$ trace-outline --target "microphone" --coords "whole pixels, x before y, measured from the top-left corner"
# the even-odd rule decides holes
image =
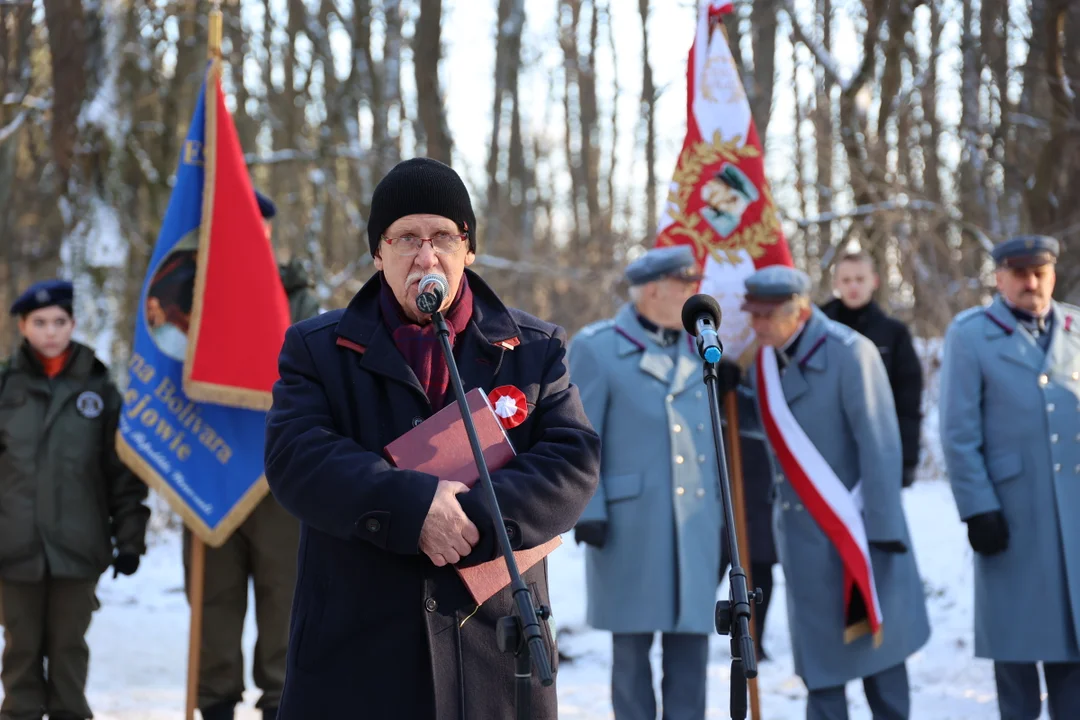
[[[438,311],[449,292],[448,280],[441,273],[430,273],[421,278],[419,285],[419,293],[416,299],[417,310],[422,314],[429,315]]]
[[[706,362],[713,363],[719,362],[723,354],[723,348],[718,336],[718,331],[722,315],[721,309],[717,301],[711,295],[703,294],[697,294],[687,300],[682,309],[681,316],[684,329],[690,334],[696,337],[698,350]]]

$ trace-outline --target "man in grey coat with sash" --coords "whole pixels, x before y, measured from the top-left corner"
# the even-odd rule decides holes
[[[706,706],[706,671],[718,580],[722,514],[708,400],[702,378],[702,365],[691,339],[682,329],[681,307],[696,291],[699,277],[693,252],[686,246],[651,249],[625,269],[632,296],[613,319],[587,326],[576,336],[569,349],[571,379],[579,388],[586,414],[602,440],[601,483],[575,528],[577,541],[585,542],[589,625],[613,633],[612,703],[616,720],[655,720],[658,715],[649,656],[656,632],[662,633],[663,667],[662,701],[665,720],[703,720]]]
[[[947,332],[941,376],[940,431],[947,467],[960,518],[966,522],[970,544],[974,552],[975,656],[993,659],[1001,719],[1034,720],[1041,712],[1040,680],[1036,663],[1042,662],[1051,719],[1080,718],[1080,386],[1080,309],[1052,301],[1059,242],[1050,237],[1030,236],[1011,239],[994,247],[998,294],[989,306],[969,309],[956,317]]]
[[[929,626],[923,590],[901,501],[901,443],[891,390],[883,363],[874,344],[854,331],[830,320],[809,302],[810,280],[803,271],[772,265],[746,278],[744,305],[761,346],[751,371],[763,427],[778,468],[773,513],[777,549],[786,579],[787,605],[795,669],[809,690],[807,720],[847,720],[846,682],[861,678],[875,720],[907,720],[911,709],[905,661],[929,639]]]

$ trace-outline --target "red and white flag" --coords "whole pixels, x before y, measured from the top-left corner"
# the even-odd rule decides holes
[[[704,275],[699,290],[715,297],[722,308],[724,321],[719,331],[727,354],[735,359],[748,349],[754,337],[747,318],[740,308],[744,292],[743,280],[759,268],[776,264],[792,266],[792,259],[765,175],[763,150],[739,74],[721,26],[723,15],[733,10],[731,2],[705,3],[700,8],[696,36],[688,60],[687,132],[658,229],[657,246],[684,244],[692,246]]]
[[[786,477],[808,511],[836,549],[844,566],[843,589],[845,625],[844,642],[850,642],[865,634],[871,634],[876,647],[882,642],[882,612],[876,588],[862,514],[862,503],[858,484],[854,490],[848,490],[816,448],[792,414],[784,396],[775,352],[771,348],[761,347],[758,352],[756,376],[761,417],[766,435]]]

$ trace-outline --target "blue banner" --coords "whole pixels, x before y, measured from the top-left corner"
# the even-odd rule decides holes
[[[125,463],[150,486],[162,494],[194,533],[210,546],[221,545],[265,495],[268,489],[263,474],[265,412],[191,401],[183,391],[183,376],[199,260],[198,254],[207,176],[206,147],[214,148],[214,138],[206,136],[207,86],[204,82],[181,154],[175,183],[140,296],[126,390],[117,439],[118,452]]]

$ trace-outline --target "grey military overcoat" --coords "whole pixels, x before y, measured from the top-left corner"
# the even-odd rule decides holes
[[[835,687],[898,665],[927,642],[930,631],[923,589],[901,501],[901,443],[889,380],[876,347],[861,335],[828,319],[815,307],[798,344],[794,359],[781,376],[784,396],[796,421],[841,481],[850,490],[861,482],[864,525],[868,542],[900,541],[910,550],[905,554],[893,554],[871,547],[870,555],[882,612],[882,644],[876,648],[869,634],[845,644],[843,564],[836,549],[815,521],[774,460],[777,471],[773,517],[777,549],[786,579],[787,609],[796,672],[811,690]]]
[[[707,394],[702,379],[702,365],[689,336],[683,334],[675,349],[661,347],[648,337],[629,303],[613,319],[586,327],[573,340],[568,354],[572,381],[579,387],[585,411],[602,440],[600,485],[580,520],[607,519],[608,539],[602,550],[589,546],[586,551],[587,621],[592,627],[618,633],[667,632],[707,634],[714,632],[713,620],[718,580],[722,514]]]
[[[1080,309],[1055,303],[1051,341],[1046,354],[1016,320],[999,297],[988,307],[971,308],[957,316],[947,331],[940,389],[940,433],[950,480],[961,519],[1001,509],[1009,526],[1010,541],[1006,551],[992,557],[975,554],[975,655],[1005,662],[1080,662],[1077,638],[1080,633]]]

